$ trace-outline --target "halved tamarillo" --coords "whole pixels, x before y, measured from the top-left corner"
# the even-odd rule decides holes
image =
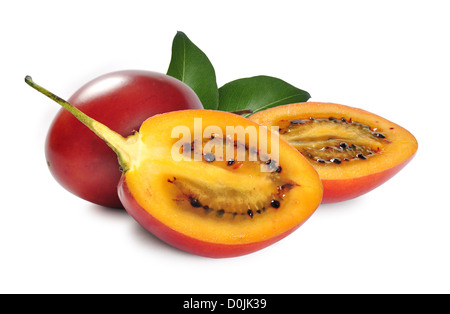
[[[332,103],[305,102],[276,107],[255,113],[249,119],[265,126],[270,127],[275,126],[279,127],[279,135],[305,156],[318,172],[322,180],[324,191],[322,203],[329,203],[342,201],[354,198],[366,193],[384,183],[404,167],[414,156],[418,148],[418,144],[415,138],[410,132],[398,125],[381,117],[361,109]]]
[[[211,257],[232,257],[254,252],[275,242],[291,233],[309,218],[321,202],[322,194],[322,184],[316,171],[298,151],[266,128],[236,114],[207,110],[184,110],[156,115],[146,120],[135,134],[125,138],[102,124],[87,116],[75,107],[36,84],[27,76],[28,84],[60,104],[98,135],[116,152],[123,174],[118,187],[119,197],[126,210],[145,228],[164,241],[180,249],[199,255]]]

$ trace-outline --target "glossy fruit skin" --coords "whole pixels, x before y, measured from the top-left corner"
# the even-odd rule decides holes
[[[225,258],[241,256],[255,252],[271,245],[277,242],[290,234],[300,227],[304,222],[272,238],[262,241],[245,244],[233,245],[207,242],[187,236],[165,225],[154,217],[137,202],[128,188],[125,175],[123,175],[118,186],[118,194],[128,213],[143,227],[151,233],[166,243],[183,251],[201,256],[213,258]]]
[[[69,99],[70,103],[94,119],[106,125],[117,132],[126,137],[138,130],[143,121],[154,115],[167,112],[188,109],[203,109],[201,102],[193,90],[181,81],[161,73],[136,70],[126,70],[111,73],[101,76],[91,81],[82,87]],[[99,138],[65,109],[61,109],[56,116],[48,132],[45,147],[47,163],[52,174],[59,183],[70,192],[90,202],[107,207],[123,208],[117,193],[117,185],[121,177],[116,154]]]
[[[410,162],[415,155],[412,155],[409,159],[391,168],[365,176],[344,180],[339,180],[323,179],[322,182],[324,190],[324,195],[322,200],[322,204],[333,203],[340,202],[353,199],[369,192],[383,184],[394,176]]]

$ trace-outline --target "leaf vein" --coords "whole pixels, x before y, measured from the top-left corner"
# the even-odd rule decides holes
[[[276,100],[259,108],[258,107],[258,111],[263,110],[267,108],[268,108],[272,107],[275,103],[280,102],[287,100],[291,98],[294,98],[298,96],[306,96],[304,92],[303,92],[296,94],[292,95],[282,98]]]

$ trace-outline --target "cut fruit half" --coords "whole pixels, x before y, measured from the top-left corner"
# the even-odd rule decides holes
[[[338,104],[328,103],[307,102],[281,106],[258,112],[250,116],[251,120],[267,127],[279,126],[279,135],[306,157],[318,172],[324,187],[323,203],[328,203],[348,200],[364,194],[380,185],[392,177],[412,159],[418,148],[417,142],[412,134],[400,126],[388,120],[364,110]]]
[[[240,116],[224,112],[204,110],[187,110],[153,117],[147,120],[140,129],[139,157],[131,163],[119,186],[119,196],[125,207],[134,218],[154,234],[174,246],[199,255],[214,257],[226,257],[246,254],[270,245],[292,232],[310,217],[320,203],[322,195],[322,185],[316,171],[299,152],[265,128]],[[274,141],[271,137],[275,138],[280,153],[277,159],[270,158]],[[181,136],[173,130],[184,130],[189,136]]]

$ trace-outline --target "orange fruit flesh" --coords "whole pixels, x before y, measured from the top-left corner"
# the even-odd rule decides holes
[[[320,103],[309,102],[282,106],[255,113],[249,119],[266,126],[280,126],[280,136],[295,147],[307,157],[318,172],[322,180],[342,180],[363,177],[389,169],[405,162],[413,156],[417,149],[418,145],[416,140],[412,134],[400,126],[386,119],[363,110],[333,103]]]
[[[272,165],[268,161],[261,160],[262,152],[271,150],[271,132],[244,118],[233,114],[206,110],[189,110],[151,117],[141,127],[135,157],[125,175],[128,188],[138,204],[162,224],[186,236],[206,242],[236,245],[268,240],[292,229],[304,222],[313,213],[320,203],[322,195],[322,185],[316,171],[300,153],[284,141],[276,137],[279,144],[279,157],[276,161],[276,171],[266,172],[260,171]],[[240,139],[236,135],[235,144],[231,149],[233,162],[226,153],[226,145],[211,148],[214,157],[203,152],[213,140],[217,143],[226,143],[226,126],[241,126],[256,130],[257,142],[257,160],[249,161],[251,150],[250,135]],[[211,137],[201,137],[200,144],[195,135],[200,120],[195,119],[201,118],[201,132],[206,134],[205,129],[210,126],[214,126]],[[174,130],[180,126],[192,135],[184,141]],[[178,161],[170,157],[175,153],[186,153],[186,158]],[[238,160],[238,147],[244,147],[245,161]],[[262,140],[262,134],[269,139],[267,145]],[[182,145],[173,150],[180,141]]]

